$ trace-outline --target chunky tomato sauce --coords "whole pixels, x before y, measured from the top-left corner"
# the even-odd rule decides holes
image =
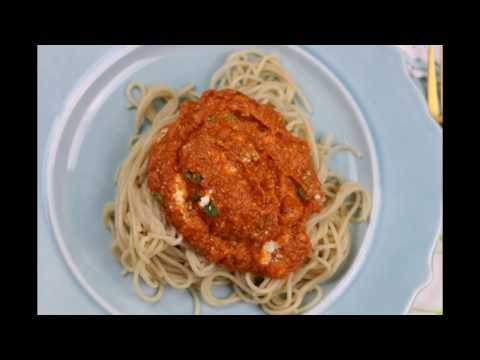
[[[319,212],[325,199],[312,164],[307,143],[289,133],[284,126],[281,115],[270,107],[259,104],[254,100],[234,90],[210,91],[205,91],[198,101],[187,101],[181,106],[177,120],[170,126],[166,135],[153,144],[149,154],[148,175],[149,189],[157,195],[168,219],[183,236],[193,249],[207,258],[230,269],[276,278],[281,278],[302,266],[312,247],[305,231],[305,221],[314,212]]]

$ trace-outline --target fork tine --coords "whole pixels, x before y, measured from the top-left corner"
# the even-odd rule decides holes
[[[437,120],[440,114],[439,111],[438,94],[436,74],[434,49],[430,45],[428,52],[428,89],[427,94],[428,92],[428,105],[431,113],[433,117]]]
[[[443,45],[441,45],[441,68],[440,91],[440,111],[443,118]]]

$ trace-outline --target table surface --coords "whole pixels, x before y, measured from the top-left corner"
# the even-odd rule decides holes
[[[81,75],[104,54],[112,47],[103,45],[91,45],[77,46],[62,45],[54,46],[38,46],[37,94],[38,92],[37,175],[37,209],[38,213],[37,224],[37,241],[38,245],[37,262],[37,308],[38,314],[102,314],[106,313],[82,288],[67,267],[56,242],[49,229],[41,198],[41,178],[42,164],[45,153],[48,134],[52,123],[56,115],[60,112],[64,99]],[[442,305],[442,239],[439,240],[433,261],[433,275],[431,283],[419,292],[414,302],[410,314],[432,314],[441,313]]]

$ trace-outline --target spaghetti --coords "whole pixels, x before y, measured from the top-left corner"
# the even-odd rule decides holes
[[[129,142],[130,153],[118,170],[116,177],[117,191],[115,201],[104,206],[103,219],[113,238],[112,252],[121,264],[125,275],[132,273],[135,292],[145,301],[154,302],[161,298],[166,285],[179,289],[189,289],[192,293],[195,314],[200,313],[200,298],[211,306],[222,306],[242,301],[259,305],[269,314],[296,314],[305,312],[319,303],[322,296],[321,284],[329,280],[337,271],[349,254],[351,243],[348,223],[366,221],[371,210],[370,194],[358,183],[344,180],[341,176],[328,169],[329,157],[336,152],[348,150],[358,157],[357,151],[347,145],[332,145],[332,137],[328,136],[317,144],[307,114],[312,110],[307,100],[276,57],[256,50],[246,50],[231,54],[221,68],[216,71],[211,80],[210,87],[218,90],[230,88],[237,90],[263,104],[269,104],[282,115],[287,130],[308,142],[313,165],[326,196],[326,203],[321,212],[311,216],[306,225],[306,230],[311,242],[311,252],[303,266],[283,279],[260,278],[250,273],[231,272],[197,254],[183,239],[181,234],[169,224],[147,182],[147,167],[149,150],[154,142],[167,133],[168,125],[175,121],[180,104],[186,99],[198,99],[192,84],[178,91],[171,90],[161,85],[147,86],[136,82],[129,85],[126,92],[129,108],[136,108],[135,131]],[[216,297],[212,290],[218,285],[228,285],[233,291],[225,298]],[[165,104],[158,112],[153,103],[158,99],[164,100]],[[142,287],[142,282],[153,290],[153,294],[148,294]],[[314,296],[307,301],[307,294],[314,292]],[[135,89],[139,94],[134,97]]]

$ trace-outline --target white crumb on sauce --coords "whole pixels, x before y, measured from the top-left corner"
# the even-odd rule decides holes
[[[263,247],[265,251],[269,253],[273,253],[278,247],[278,244],[274,241],[269,241],[265,243]]]
[[[174,194],[175,201],[178,205],[183,206],[185,200],[184,195],[185,193],[177,185],[176,188],[176,190]]]
[[[201,207],[205,207],[210,202],[210,198],[208,194],[204,196],[200,199],[199,204]]]
[[[199,202],[199,206],[202,207],[203,207],[207,206],[210,202],[210,196],[212,192],[212,190],[209,190],[205,196],[201,197],[201,198]]]
[[[178,174],[175,180],[175,188],[174,199],[177,206],[180,210],[185,221],[187,219],[187,215],[185,211],[185,190],[184,192],[185,187],[183,181],[179,175]]]
[[[314,200],[321,200],[321,198],[320,194],[316,194],[314,198],[316,199]]]
[[[260,260],[261,265],[266,265],[270,263],[272,259],[272,255],[271,255],[274,251],[278,249],[278,245],[277,242],[273,241],[269,241],[265,243],[264,243]],[[278,255],[277,258],[281,258]]]

